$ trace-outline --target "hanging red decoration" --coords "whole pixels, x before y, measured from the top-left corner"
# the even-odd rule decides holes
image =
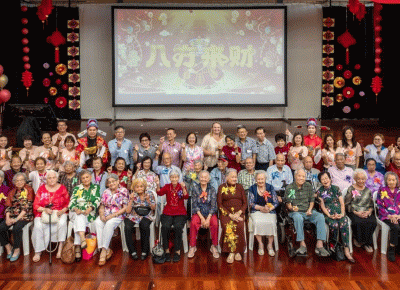
[[[30,48],[26,46],[23,48],[23,52],[27,54],[28,53],[30,52]]]
[[[358,5],[359,1],[357,0],[349,0],[348,4],[347,6],[349,10],[352,14],[356,14],[358,9]]]
[[[382,25],[381,27],[380,22],[382,19],[380,13],[382,9],[382,5],[378,3],[374,3],[374,8],[373,12],[374,16],[374,26],[375,48],[375,66],[374,71],[377,75],[372,79],[371,87],[376,96],[376,103],[377,101],[377,97],[383,87],[382,83],[382,79],[379,75],[382,71],[380,66],[382,61],[381,56],[382,50],[380,46],[381,46],[382,39],[380,35],[380,34],[382,30]]]
[[[348,30],[346,30],[343,34],[339,36],[337,40],[346,50],[346,64],[348,65],[350,61],[349,58],[350,57],[349,52],[349,47],[356,44],[356,41],[354,37],[350,34]]]
[[[357,0],[349,0],[349,4],[347,6],[349,10],[352,14],[356,16],[356,18],[360,21],[365,17],[366,11],[365,5]]]
[[[382,78],[378,76],[376,76],[372,79],[372,83],[371,86],[372,90],[375,94],[376,96],[380,93],[382,88],[383,88],[382,82]]]
[[[54,8],[52,4],[52,0],[42,0],[41,4],[38,7],[37,13],[36,13],[38,17],[42,22],[44,24],[48,17],[51,13],[53,8]]]
[[[23,84],[27,91],[27,95],[28,97],[29,89],[32,85],[33,80],[34,81],[32,77],[32,73],[30,71],[26,70],[22,73],[22,78],[21,80]]]
[[[55,63],[59,63],[60,61],[59,50],[59,46],[65,44],[66,42],[66,38],[56,29],[57,30],[53,32],[51,36],[47,37],[47,42],[51,44],[55,47]]]
[[[31,66],[29,63],[25,63],[24,65],[24,69],[27,70],[28,70],[32,67]]]
[[[56,106],[59,108],[63,108],[67,105],[67,101],[66,98],[61,96],[62,97],[58,97],[55,102]]]
[[[24,5],[25,6],[21,6],[21,10],[22,12],[26,12],[28,9],[28,7]]]

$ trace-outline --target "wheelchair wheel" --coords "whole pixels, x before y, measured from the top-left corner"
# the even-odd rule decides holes
[[[294,257],[296,255],[295,250],[293,246],[292,242],[288,242],[288,253],[290,258]]]
[[[279,243],[282,244],[284,243],[286,238],[285,235],[285,227],[283,223],[279,223],[281,224],[278,224],[278,233]]]

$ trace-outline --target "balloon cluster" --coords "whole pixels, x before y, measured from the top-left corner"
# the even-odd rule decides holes
[[[8,81],[8,77],[4,74],[4,69],[2,65],[0,65],[0,104],[5,103],[11,98],[11,94],[9,90],[3,88],[7,85]]]

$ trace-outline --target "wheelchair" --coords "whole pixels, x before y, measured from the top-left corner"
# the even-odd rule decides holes
[[[284,197],[285,190],[277,191],[277,195],[281,197],[282,201],[280,208],[277,212],[278,228],[278,234],[280,243],[283,244],[286,240],[288,251],[289,257],[291,258],[295,256],[301,256],[306,257],[308,253],[304,254],[296,253],[296,249],[295,246],[297,233],[295,228],[293,219],[289,216],[289,212],[286,206],[287,202]],[[316,232],[316,228],[314,224],[309,221],[304,221],[304,232],[305,236],[314,236],[315,238]],[[319,207],[319,203],[315,199],[314,208],[318,211]],[[286,187],[286,184],[283,185]]]

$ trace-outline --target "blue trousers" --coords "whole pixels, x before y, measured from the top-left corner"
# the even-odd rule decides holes
[[[305,212],[290,212],[289,215],[294,221],[294,225],[297,233],[296,240],[297,241],[303,241],[304,239],[304,221],[308,220],[309,221],[316,225],[317,235],[317,240],[320,240],[325,241],[326,239],[326,234],[325,219],[323,214],[313,209],[312,211],[312,215],[308,216],[307,216]]]

